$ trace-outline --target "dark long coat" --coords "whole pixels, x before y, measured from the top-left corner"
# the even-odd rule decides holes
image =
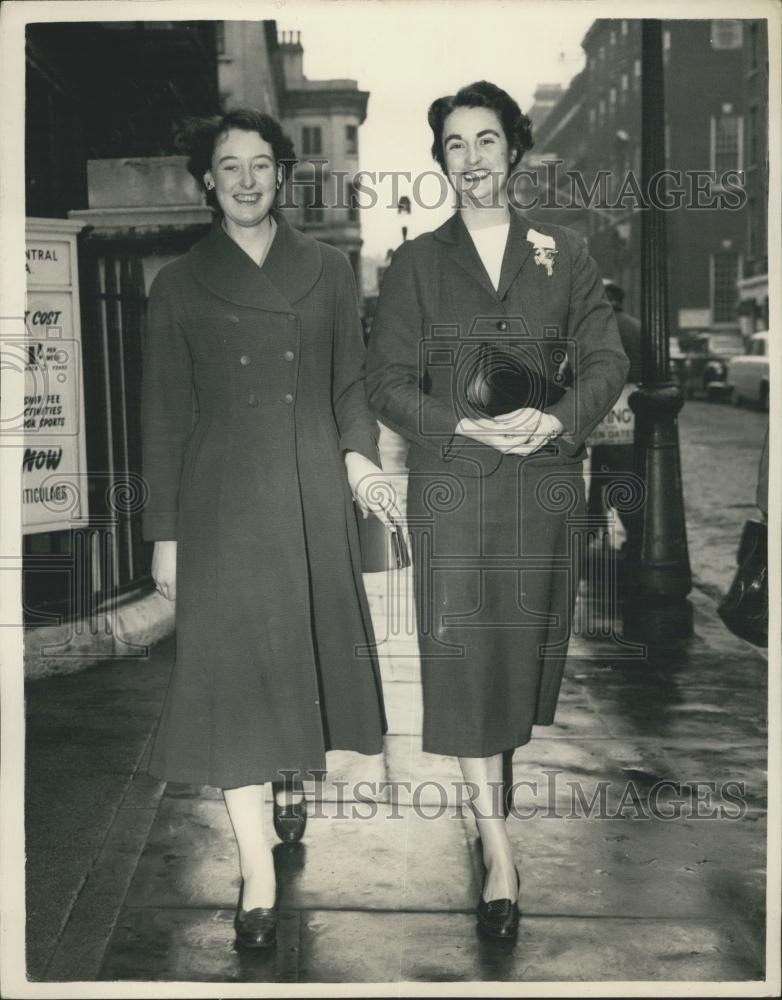
[[[524,216],[513,211],[499,287],[495,290],[460,216],[398,248],[386,273],[372,329],[367,360],[367,392],[377,417],[409,440],[408,518],[414,544],[416,601],[424,702],[423,749],[428,752],[485,757],[526,743],[533,724],[552,724],[562,677],[579,574],[578,555],[585,506],[582,462],[586,437],[613,404],[624,385],[628,364],[595,262],[575,231],[538,223],[536,230],[555,239],[557,255],[551,271],[537,261]],[[506,456],[487,446],[453,434],[459,418],[470,412],[464,390],[466,378],[481,343],[492,343],[523,358],[554,380],[567,354],[574,372],[574,386],[547,410],[560,418],[565,430],[554,445],[532,457]]]
[[[273,780],[284,770],[323,771],[327,749],[351,749],[369,754],[381,752],[385,721],[377,660],[368,649],[374,638],[361,575],[356,517],[342,454],[351,449],[377,462],[377,424],[368,410],[362,373],[364,355],[353,274],[343,253],[297,232],[276,212],[278,230],[261,269],[217,225],[189,253],[161,269],[149,293],[142,414],[144,474],[150,491],[142,520],[147,540],[177,539],[176,662],[152,754],[150,772],[164,779],[231,787]]]

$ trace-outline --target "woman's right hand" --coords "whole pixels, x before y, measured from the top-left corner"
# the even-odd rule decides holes
[[[168,600],[172,601],[176,600],[176,574],[177,540],[166,540],[164,541],[156,541],[154,545],[151,571],[157,591]]]
[[[494,418],[462,418],[456,428],[456,433],[479,442],[504,454],[514,454],[525,455],[533,453],[549,440],[557,431],[553,425],[561,431],[559,422],[538,410],[528,408]]]

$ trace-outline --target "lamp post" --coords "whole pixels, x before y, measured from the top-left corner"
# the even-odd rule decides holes
[[[692,587],[686,533],[679,448],[677,416],[683,404],[682,392],[671,382],[669,369],[666,224],[665,209],[652,203],[641,211],[641,273],[642,381],[628,401],[635,414],[635,471],[644,482],[647,500],[637,515],[637,526],[628,539],[626,567],[627,595],[623,615],[624,635],[642,642],[662,644],[692,635],[692,606],[686,598]],[[662,23],[658,18],[642,20],[642,73],[641,106],[642,131],[641,188],[648,193],[652,176],[665,168],[664,81]]]

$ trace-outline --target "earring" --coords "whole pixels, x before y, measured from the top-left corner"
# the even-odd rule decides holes
[[[213,190],[214,188],[214,184],[207,181],[206,186],[206,190]]]

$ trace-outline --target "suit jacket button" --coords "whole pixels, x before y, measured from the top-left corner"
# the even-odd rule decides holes
[[[287,318],[290,322],[295,321],[296,317],[294,313],[291,313],[287,314]]]
[[[247,399],[248,406],[252,407],[256,407],[259,405],[259,401],[258,397],[254,392],[248,396],[248,401]]]
[[[501,332],[506,332],[508,329],[508,324],[505,320],[501,320],[496,323],[496,329]]]
[[[294,397],[289,393],[288,393],[284,395],[283,399],[286,404],[290,404],[293,403]]]
[[[230,323],[234,324],[238,324],[239,320],[238,316],[230,314],[226,317]]]
[[[293,361],[295,356],[293,351],[289,350],[285,352],[283,356],[285,360],[289,362]]]
[[[247,355],[242,355],[240,359],[240,364],[245,367],[251,364],[251,358]]]

